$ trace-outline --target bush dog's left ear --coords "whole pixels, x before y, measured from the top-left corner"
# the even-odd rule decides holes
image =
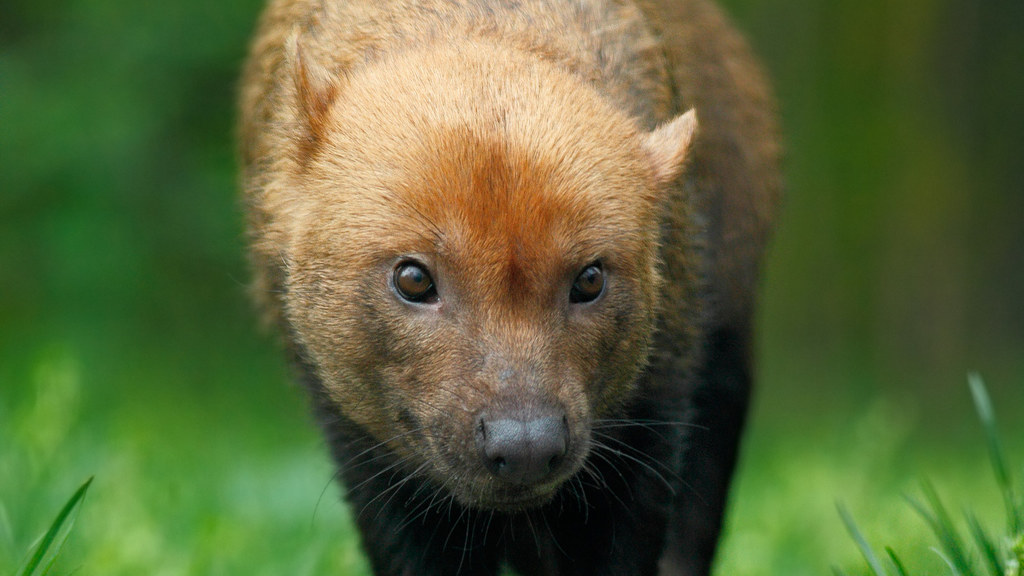
[[[656,180],[660,185],[673,180],[680,173],[698,127],[695,109],[691,110],[660,126],[645,136],[643,144],[648,154],[653,167]]]

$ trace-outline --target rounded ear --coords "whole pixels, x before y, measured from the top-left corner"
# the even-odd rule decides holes
[[[689,111],[662,125],[646,135],[643,143],[652,164],[657,182],[662,184],[670,181],[679,175],[697,130],[697,119],[695,109]]]
[[[326,115],[337,94],[338,85],[326,68],[318,63],[306,58],[300,40],[300,31],[297,25],[286,40],[286,54],[291,66],[301,115],[314,139],[320,140],[326,132]]]

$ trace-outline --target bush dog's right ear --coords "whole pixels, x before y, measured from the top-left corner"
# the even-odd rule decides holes
[[[313,140],[320,141],[326,134],[326,120],[327,112],[337,96],[338,84],[325,67],[311,60],[304,55],[300,39],[301,31],[296,25],[286,41],[285,52],[291,66],[293,78],[298,97],[302,119],[305,123]]]

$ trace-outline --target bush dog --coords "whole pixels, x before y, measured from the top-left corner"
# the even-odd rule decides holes
[[[714,6],[698,0],[271,0],[258,27],[242,82],[240,140],[256,298],[267,320],[279,327],[334,454],[373,570],[381,576],[494,575],[504,567],[524,575],[707,575],[713,557],[752,383],[751,322],[759,266],[779,195],[778,150],[772,99],[745,45]]]

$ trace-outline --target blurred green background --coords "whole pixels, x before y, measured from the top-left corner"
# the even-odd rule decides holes
[[[86,574],[361,574],[365,570],[324,451],[273,339],[260,333],[245,294],[247,279],[233,144],[235,81],[261,2],[254,0],[160,2],[5,0],[0,6],[0,573],[12,571],[73,489],[91,474],[97,476],[58,569]],[[858,567],[857,554],[832,505],[843,499],[878,543],[927,548],[923,525],[900,499],[921,476],[930,476],[954,503],[995,509],[996,497],[964,380],[967,371],[978,370],[989,384],[1012,458],[1024,459],[1024,2],[1018,0],[729,0],[725,5],[761,57],[776,86],[786,135],[788,198],[767,266],[760,330],[760,385],[719,573],[822,574],[833,564]]]

